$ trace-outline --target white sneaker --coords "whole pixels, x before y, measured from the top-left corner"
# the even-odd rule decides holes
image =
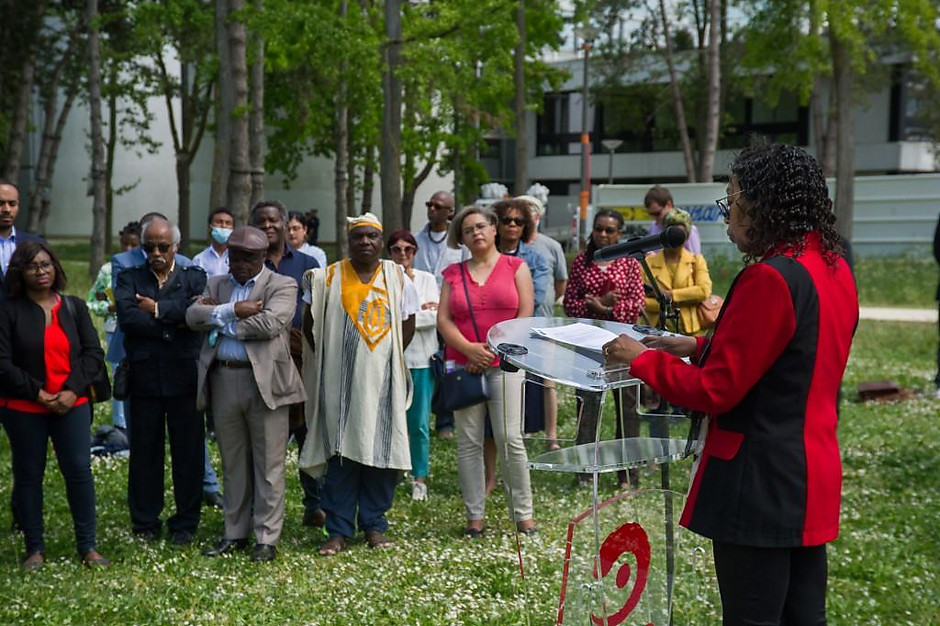
[[[412,500],[417,501],[426,501],[428,498],[428,489],[426,483],[415,481],[413,481],[412,486]]]

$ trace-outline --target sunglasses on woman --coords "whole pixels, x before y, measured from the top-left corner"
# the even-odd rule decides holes
[[[521,227],[525,225],[525,220],[520,217],[501,217],[500,221],[502,225],[508,225],[512,224]]]
[[[154,250],[158,250],[162,253],[166,253],[172,248],[172,244],[161,243],[157,244],[147,242],[149,243],[142,243],[141,248],[148,254],[154,252]]]
[[[596,226],[592,229],[599,234],[603,234],[612,235],[619,233],[619,228],[615,227],[610,227]]]
[[[414,253],[416,247],[409,245],[402,246],[394,246],[390,247],[390,251],[394,254],[403,254],[405,255]]]

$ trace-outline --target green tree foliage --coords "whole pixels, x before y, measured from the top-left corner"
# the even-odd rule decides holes
[[[514,11],[517,3],[509,0],[448,0],[444,2],[406,4],[402,13],[404,62],[399,75],[404,87],[402,141],[405,224],[410,213],[410,193],[432,169],[474,181],[470,196],[477,194],[475,183],[485,177],[478,158],[488,134],[512,129],[512,50],[517,41]],[[331,156],[335,150],[333,126],[340,60],[346,65],[347,103],[350,108],[350,144],[358,166],[368,165],[379,143],[382,96],[381,80],[384,27],[382,6],[363,1],[351,7],[345,19],[339,19],[337,2],[268,0],[264,20],[269,75],[266,86],[267,119],[271,130],[267,167],[283,174],[288,181],[296,177],[302,160],[308,155]],[[555,3],[548,0],[527,3],[529,61],[526,78],[535,103],[548,80],[558,81],[557,73],[534,59],[543,46],[558,46],[562,21]]]

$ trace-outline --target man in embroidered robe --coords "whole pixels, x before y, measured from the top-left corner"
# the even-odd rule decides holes
[[[397,263],[379,258],[382,248],[382,227],[377,217],[370,213],[348,220],[349,258],[324,268],[308,271],[304,277],[304,382],[307,393],[306,412],[308,435],[300,457],[301,468],[315,476],[325,475],[322,498],[329,538],[319,551],[327,557],[341,552],[359,527],[370,547],[385,547],[390,543],[384,534],[389,526],[385,515],[392,503],[394,490],[401,472],[411,468],[405,412],[411,401],[411,383],[403,352],[414,335],[415,315],[420,306],[416,289]]]

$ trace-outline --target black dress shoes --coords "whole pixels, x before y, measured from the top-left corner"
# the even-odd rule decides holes
[[[191,544],[194,538],[194,533],[184,530],[172,531],[170,539],[175,546],[183,547]]]
[[[143,529],[135,529],[133,532],[134,536],[145,541],[155,541],[159,539],[161,535],[161,531],[160,528],[147,528]]]
[[[237,550],[245,550],[248,546],[248,538],[238,539],[228,539],[223,537],[216,545],[203,551],[202,554],[209,557],[216,557],[235,552]]]
[[[264,562],[273,561],[276,556],[276,546],[268,544],[255,544],[252,553],[251,560],[255,562]]]
[[[206,506],[217,509],[222,510],[223,508],[223,499],[221,493],[217,492],[206,492],[203,496],[203,502]]]

